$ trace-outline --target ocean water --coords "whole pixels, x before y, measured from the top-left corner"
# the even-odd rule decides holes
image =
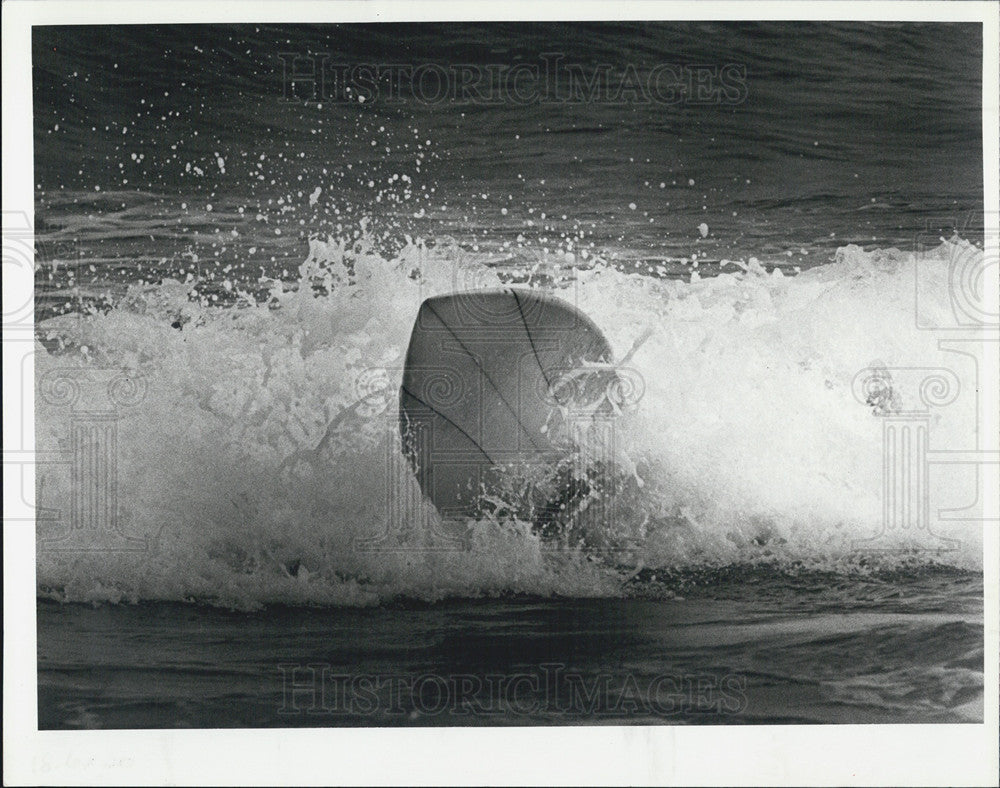
[[[886,486],[886,457],[923,462],[922,452],[978,449],[975,358],[938,343],[982,297],[981,30],[969,24],[645,24],[34,28],[33,43],[36,207],[36,409],[38,537],[39,722],[44,727],[975,721],[983,714],[982,514],[975,474],[957,465],[922,476],[919,494]],[[502,512],[467,523],[470,544],[457,550],[401,458],[394,414],[405,346],[420,302],[430,295],[511,284],[542,289],[577,305],[599,325],[639,386],[614,428],[615,486],[600,503],[610,514],[600,535],[552,539]],[[562,74],[602,75],[607,90],[588,100],[542,77],[556,60]],[[363,81],[378,65],[423,67],[424,80]],[[459,70],[479,76],[478,95],[457,89]]]

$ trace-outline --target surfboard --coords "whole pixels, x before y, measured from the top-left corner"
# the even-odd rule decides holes
[[[590,370],[606,370],[598,386],[605,386],[613,355],[605,336],[589,317],[565,301],[530,290],[513,288],[458,293],[425,299],[415,321],[407,353],[400,394],[399,419],[404,451],[424,493],[445,518],[476,514],[498,469],[553,464],[568,452],[564,427],[567,408],[595,379]]]

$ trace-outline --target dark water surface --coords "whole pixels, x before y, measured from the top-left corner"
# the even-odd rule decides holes
[[[34,34],[36,217],[44,266],[38,280],[41,315],[61,299],[51,290],[197,273],[200,280],[294,276],[310,234],[349,235],[363,218],[389,249],[408,235],[495,250],[499,259],[522,265],[567,248],[566,237],[579,236],[576,247],[617,260],[671,262],[698,254],[704,263],[757,256],[777,265],[816,265],[845,243],[910,249],[922,231],[977,237],[982,203],[981,32],[974,24],[718,23],[337,25],[333,26],[175,26],[36,28]],[[413,66],[418,78],[373,79],[346,93],[357,66]],[[452,75],[464,66],[479,78],[479,87],[462,92]],[[318,63],[325,80],[290,86],[290,75],[310,73]],[[583,87],[597,74],[604,80],[593,101]],[[528,69],[520,84],[508,83],[516,66]]]
[[[359,725],[606,724],[875,723],[975,721],[982,717],[982,580],[974,575],[938,571],[915,578],[852,583],[822,576],[791,584],[762,576],[741,583],[719,580],[681,600],[476,600],[357,609],[281,608],[250,614],[171,604],[86,607],[39,604],[39,719],[42,728],[225,727]]]

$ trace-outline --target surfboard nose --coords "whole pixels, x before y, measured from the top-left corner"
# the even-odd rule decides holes
[[[608,342],[592,320],[568,303],[530,290],[512,288],[458,293],[426,299],[420,308],[408,348],[400,396],[400,426],[404,448],[423,491],[444,516],[475,514],[480,493],[494,469],[515,465],[551,464],[567,454],[567,447],[561,427],[566,407],[602,373],[607,377],[612,355]]]

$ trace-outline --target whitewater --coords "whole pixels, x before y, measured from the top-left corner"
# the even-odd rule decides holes
[[[313,237],[296,279],[263,278],[256,288],[225,280],[223,307],[198,291],[196,280],[135,284],[105,307],[53,317],[38,323],[35,359],[37,450],[68,451],[67,418],[88,406],[85,382],[117,380],[129,395],[112,405],[117,443],[118,532],[133,549],[117,549],[106,528],[73,533],[74,551],[57,550],[66,526],[39,518],[37,580],[40,597],[75,602],[191,601],[248,610],[272,604],[369,607],[400,599],[433,600],[518,595],[565,597],[675,596],[692,574],[741,568],[787,577],[806,572],[855,577],[934,564],[974,573],[982,569],[982,533],[974,515],[928,527],[883,527],[884,420],[895,415],[929,413],[929,439],[936,449],[976,449],[975,365],[939,347],[937,334],[922,327],[952,321],[955,264],[982,264],[982,249],[956,236],[923,253],[841,246],[829,263],[801,271],[745,260],[722,261],[714,275],[700,275],[696,260],[683,278],[560,252],[527,269],[511,270],[448,239],[410,239],[388,260],[363,230],[345,239]],[[527,523],[501,513],[469,523],[472,548],[454,549],[400,454],[396,416],[399,381],[410,329],[422,299],[459,290],[502,286],[538,288],[577,306],[600,326],[637,387],[635,404],[614,421],[615,452],[623,481],[614,492],[612,523],[600,546],[545,539]],[[38,465],[37,499],[47,510],[72,511],[74,490],[66,465]],[[949,476],[930,477],[929,497],[958,507],[976,496]]]

